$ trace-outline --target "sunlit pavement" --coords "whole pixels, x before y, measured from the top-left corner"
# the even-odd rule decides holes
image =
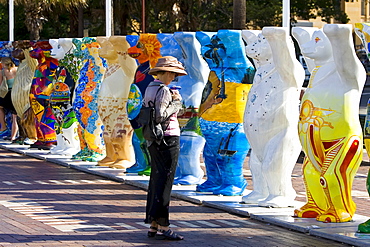
[[[52,191],[46,193],[45,203],[40,203],[40,194],[33,200],[20,198],[19,200],[0,198],[0,205],[6,208],[38,220],[44,223],[48,221],[46,230],[54,234],[55,230],[63,232],[86,232],[86,241],[91,231],[113,231],[118,228],[133,231],[136,245],[148,245],[147,239],[137,241],[142,238],[146,228],[142,223],[145,201],[145,191],[139,189],[146,189],[149,177],[143,176],[138,176],[134,174],[126,174],[121,170],[101,167],[97,167],[96,163],[90,162],[75,161],[65,156],[50,155],[47,151],[31,150],[27,146],[10,144],[4,141],[0,144],[0,148],[38,159],[45,164],[44,160],[58,164],[64,167],[72,168],[67,171],[79,170],[87,173],[102,176],[101,180],[93,175],[94,179],[88,178],[89,174],[78,175],[65,174],[65,180],[56,180],[51,177],[30,181],[16,174],[1,180],[2,187],[15,188],[11,186],[45,186],[50,187],[50,185],[68,186],[78,184],[109,185],[120,182],[137,187],[138,189],[127,188],[123,190],[111,192],[115,195],[122,193],[126,196],[132,193],[140,198],[140,210],[130,201],[124,200],[120,201],[120,205],[109,206],[111,214],[120,213],[118,207],[125,205],[125,218],[132,218],[132,224],[117,221],[106,225],[107,221],[88,223],[89,219],[99,212],[96,205],[86,206],[91,209],[86,217],[80,218],[71,217],[70,213],[66,216],[63,210],[57,210],[53,207],[45,206]],[[312,219],[292,218],[294,208],[299,207],[305,202],[305,195],[301,169],[301,161],[297,163],[292,175],[293,185],[297,192],[296,207],[288,208],[265,208],[254,205],[240,204],[241,196],[230,197],[213,195],[195,192],[195,186],[173,186],[172,196],[182,200],[174,200],[174,204],[187,204],[183,200],[198,205],[207,206],[214,209],[219,209],[240,216],[246,216],[249,221],[244,221],[243,226],[238,217],[234,218],[229,214],[232,219],[217,219],[204,221],[204,217],[194,221],[190,221],[184,218],[173,222],[174,226],[184,229],[184,225],[193,229],[201,228],[202,224],[217,229],[226,227],[230,228],[247,226],[253,229],[253,219],[273,225],[280,226],[300,232],[357,246],[370,246],[370,235],[356,233],[358,224],[362,223],[370,217],[369,206],[369,197],[366,190],[366,181],[368,166],[368,158],[365,152],[364,161],[356,176],[352,193],[357,206],[357,213],[352,222],[344,223],[322,223]],[[253,238],[249,228],[243,238],[235,239],[234,247],[241,244],[246,237],[250,244]],[[246,163],[244,173],[249,183],[245,194],[249,193],[252,188],[251,176]],[[99,189],[89,188],[92,200],[100,194]],[[63,195],[58,194],[59,201],[63,201]],[[22,226],[32,229],[27,223]],[[63,246],[73,246],[67,239],[68,245]],[[125,240],[130,247],[132,242]],[[112,202],[107,195],[106,200]],[[98,243],[106,247],[106,243]],[[207,218],[214,219],[214,215]],[[116,243],[110,241],[109,245]],[[192,211],[196,218],[196,212]],[[77,176],[78,180],[72,177]]]

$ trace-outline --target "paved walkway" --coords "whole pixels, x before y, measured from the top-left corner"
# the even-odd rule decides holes
[[[312,219],[301,219],[292,217],[294,208],[265,208],[254,205],[250,205],[240,204],[241,196],[228,197],[209,195],[195,192],[195,186],[174,186],[172,194],[175,198],[210,207],[253,219],[294,230],[304,233],[357,246],[370,246],[370,234],[361,234],[356,232],[358,224],[363,222],[370,218],[369,201],[369,197],[366,190],[366,178],[369,164],[367,155],[365,155],[364,160],[357,174],[353,187],[353,196],[358,208],[357,213],[352,222],[344,223],[322,223]],[[121,170],[101,167],[97,167],[95,163],[89,162],[75,161],[64,156],[50,155],[47,151],[31,150],[26,146],[10,144],[5,141],[0,142],[0,148],[22,154],[42,160],[46,160],[60,165],[104,177],[110,180],[116,181],[146,189],[149,177],[143,176],[138,176],[134,174],[126,174]],[[298,194],[295,207],[300,207],[305,202],[305,197],[301,169],[301,161],[298,161],[292,175],[293,185]],[[0,199],[0,205],[10,208],[15,208],[27,205],[33,205],[33,203],[28,201],[11,202]],[[251,177],[246,166],[245,175],[249,183],[246,193],[250,192],[252,185]],[[19,181],[17,183],[27,185],[28,181]],[[7,181],[1,181],[5,184],[15,182]],[[90,226],[93,228],[99,227],[99,224]],[[91,191],[92,195],[99,192]],[[59,230],[63,228],[59,225]],[[38,182],[42,184],[43,180]]]

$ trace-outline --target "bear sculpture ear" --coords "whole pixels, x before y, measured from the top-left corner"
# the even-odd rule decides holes
[[[24,53],[22,49],[16,48],[18,49],[13,50],[11,53],[12,57],[17,59],[21,61],[25,59],[25,57]]]
[[[19,42],[22,42],[20,43],[20,47],[23,49],[28,49],[33,46],[33,42],[29,40],[24,40]]]
[[[247,45],[249,45],[257,41],[258,37],[258,36],[261,32],[261,30],[242,30],[242,37],[244,41],[245,41]]]
[[[196,37],[200,44],[205,45],[209,43],[211,43],[211,38],[218,33],[214,32],[207,32],[197,31],[196,33]]]
[[[310,41],[312,36],[314,32],[318,30],[317,28],[309,27],[293,27],[292,30],[292,34],[294,38],[298,41],[298,43],[302,44],[306,43]]]
[[[18,45],[18,41],[14,41],[13,40],[12,45],[14,49],[19,48],[17,47]]]

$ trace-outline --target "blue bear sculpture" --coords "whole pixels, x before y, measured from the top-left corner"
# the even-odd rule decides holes
[[[204,173],[200,165],[200,155],[204,147],[205,141],[201,134],[198,114],[202,92],[208,77],[209,71],[209,67],[202,57],[200,51],[201,46],[195,36],[195,32],[177,32],[173,34],[157,34],[157,39],[162,43],[161,52],[161,56],[173,56],[183,63],[188,75],[180,77],[169,85],[179,86],[185,110],[184,113],[178,116],[181,127],[179,163],[174,182],[174,184],[189,185],[193,185],[202,183]]]
[[[245,48],[241,35],[241,31],[235,30],[220,30],[216,34],[204,32],[197,32],[196,37],[202,45],[201,50],[201,54],[207,62],[210,68],[210,72],[206,86],[204,88],[199,113],[199,122],[202,133],[206,141],[203,153],[207,175],[207,181],[197,186],[197,192],[211,192],[218,195],[233,196],[242,195],[247,185],[247,181],[243,178],[243,164],[249,150],[250,146],[244,132],[243,125],[243,117],[248,93],[252,83],[255,69],[251,63],[246,57]]]

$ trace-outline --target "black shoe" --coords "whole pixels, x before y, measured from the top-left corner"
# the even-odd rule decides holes
[[[56,144],[55,142],[47,142],[49,143],[44,143],[44,144],[39,146],[38,149],[41,150],[49,150],[57,145]]]
[[[23,145],[24,143],[24,141],[22,137],[18,137],[13,140],[11,140],[11,144],[18,144]]]
[[[151,229],[156,231],[148,231],[147,237],[148,236],[150,238],[151,238],[155,237],[158,229],[156,228],[158,227],[150,226],[150,230]]]
[[[44,142],[36,141],[34,144],[30,145],[30,149],[36,148],[37,149],[41,146],[45,145],[45,143]]]
[[[176,233],[175,233],[170,229],[166,231],[160,230],[159,229],[156,235],[155,234],[155,239],[158,240],[183,240],[184,238],[184,237]]]

